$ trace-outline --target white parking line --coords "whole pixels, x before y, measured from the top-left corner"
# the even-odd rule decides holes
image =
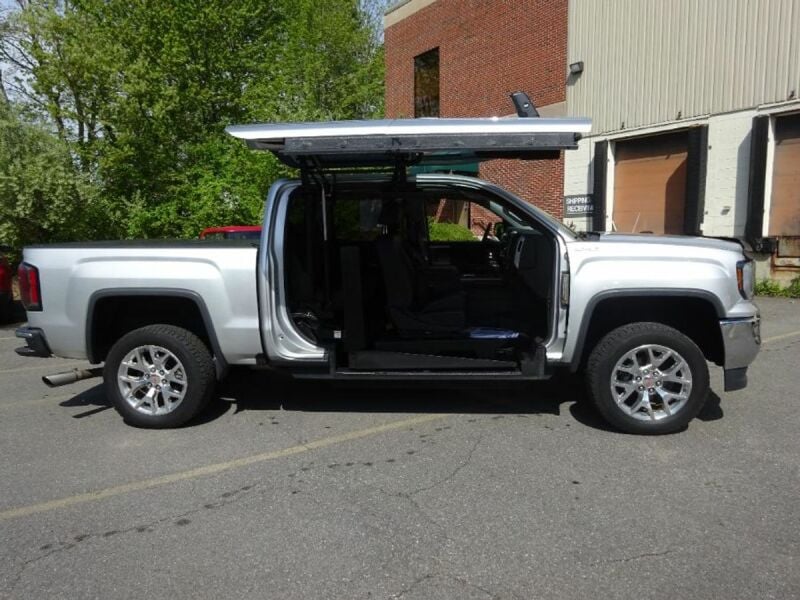
[[[7,520],[82,504],[129,493],[159,487],[167,484],[209,476],[255,464],[303,453],[391,431],[405,428],[410,426],[444,418],[447,414],[429,414],[421,416],[385,423],[380,425],[320,439],[303,444],[223,462],[204,465],[193,469],[97,490],[44,502],[0,511],[0,522]]]
[[[800,330],[799,330],[768,338],[762,340],[762,344],[764,344],[800,335]]]

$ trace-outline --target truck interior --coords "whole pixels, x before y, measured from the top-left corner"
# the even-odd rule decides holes
[[[558,159],[562,150],[576,148],[579,138],[591,129],[588,119],[542,119],[525,93],[512,94],[518,118],[450,119],[446,118],[241,125],[226,129],[253,149],[272,151],[285,165],[298,169],[303,183],[290,196],[283,241],[285,302],[296,330],[332,357],[331,372],[408,374],[487,373],[535,378],[543,375],[545,364],[545,343],[554,325],[558,255],[555,234],[520,204],[476,180],[416,177],[408,173],[415,168],[458,171],[458,165],[493,159]]]
[[[315,185],[303,186],[292,193],[286,219],[284,267],[288,308],[296,327],[311,340],[332,350],[338,369],[379,371],[412,370],[514,370],[533,375],[543,366],[543,342],[550,333],[557,253],[554,234],[528,216],[514,210],[488,191],[430,184],[411,178],[402,182],[340,184],[323,189]]]

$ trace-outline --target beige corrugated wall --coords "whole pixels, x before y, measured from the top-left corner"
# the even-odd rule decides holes
[[[785,101],[800,96],[800,0],[569,0],[568,62],[584,61],[584,73],[568,79],[567,102],[569,115],[593,117],[593,135]]]

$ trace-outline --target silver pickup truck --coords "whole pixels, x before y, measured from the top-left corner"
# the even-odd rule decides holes
[[[702,407],[710,390],[707,360],[723,368],[725,391],[744,388],[747,368],[759,351],[759,312],[753,301],[753,266],[738,242],[718,239],[574,232],[529,203],[488,182],[457,173],[484,159],[549,159],[573,148],[591,124],[583,119],[509,118],[505,119],[424,119],[234,126],[227,131],[253,148],[270,151],[300,173],[298,179],[276,181],[267,195],[261,241],[153,241],[64,244],[26,247],[19,275],[28,324],[16,333],[27,342],[18,354],[85,359],[97,367],[44,378],[53,386],[102,373],[108,397],[128,423],[146,427],[176,427],[192,419],[212,399],[215,383],[234,365],[283,370],[300,379],[487,382],[542,380],[559,372],[582,374],[595,407],[616,429],[634,433],[664,433],[683,429]]]

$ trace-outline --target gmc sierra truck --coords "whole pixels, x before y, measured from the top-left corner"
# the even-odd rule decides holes
[[[754,269],[740,242],[706,238],[604,233],[577,234],[530,203],[491,183],[458,173],[487,159],[547,160],[573,148],[590,127],[589,120],[516,117],[499,119],[420,119],[232,126],[227,131],[254,149],[269,151],[299,172],[298,179],[276,181],[267,195],[261,240],[96,242],[27,247],[19,271],[20,288],[29,323],[16,332],[27,344],[16,351],[22,355],[84,359],[94,367],[44,378],[52,386],[102,374],[108,398],[127,422],[142,427],[175,427],[190,421],[213,397],[215,384],[234,365],[282,370],[297,378],[413,381],[525,381],[546,379],[560,372],[584,376],[592,402],[611,425],[624,432],[651,434],[679,431],[701,410],[709,392],[708,361],[723,368],[725,391],[744,388],[747,369],[759,350],[759,312],[753,301]]]

